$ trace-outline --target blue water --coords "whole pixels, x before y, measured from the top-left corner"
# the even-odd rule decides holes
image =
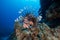
[[[21,10],[19,9],[23,9],[24,11],[23,11],[22,15],[27,12],[24,12],[27,11],[31,11],[32,10],[33,11],[35,16],[38,16],[38,11],[40,7],[40,5],[39,0],[0,0],[0,40],[6,40],[11,33],[13,32],[14,28],[14,21],[17,17],[18,19],[18,16],[21,14],[17,13]],[[24,10],[24,6],[25,8],[27,6],[28,9],[27,10]],[[36,9],[34,11],[31,9]],[[30,6],[31,8],[29,8]],[[32,6],[33,7],[31,7],[31,6]]]

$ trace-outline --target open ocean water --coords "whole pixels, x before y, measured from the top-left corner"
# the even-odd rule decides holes
[[[38,11],[40,7],[40,5],[39,0],[0,0],[0,40],[7,40],[9,36],[14,30],[14,20],[20,16],[20,15],[24,16],[26,12],[30,12],[30,11],[34,13],[35,16],[38,16]]]

